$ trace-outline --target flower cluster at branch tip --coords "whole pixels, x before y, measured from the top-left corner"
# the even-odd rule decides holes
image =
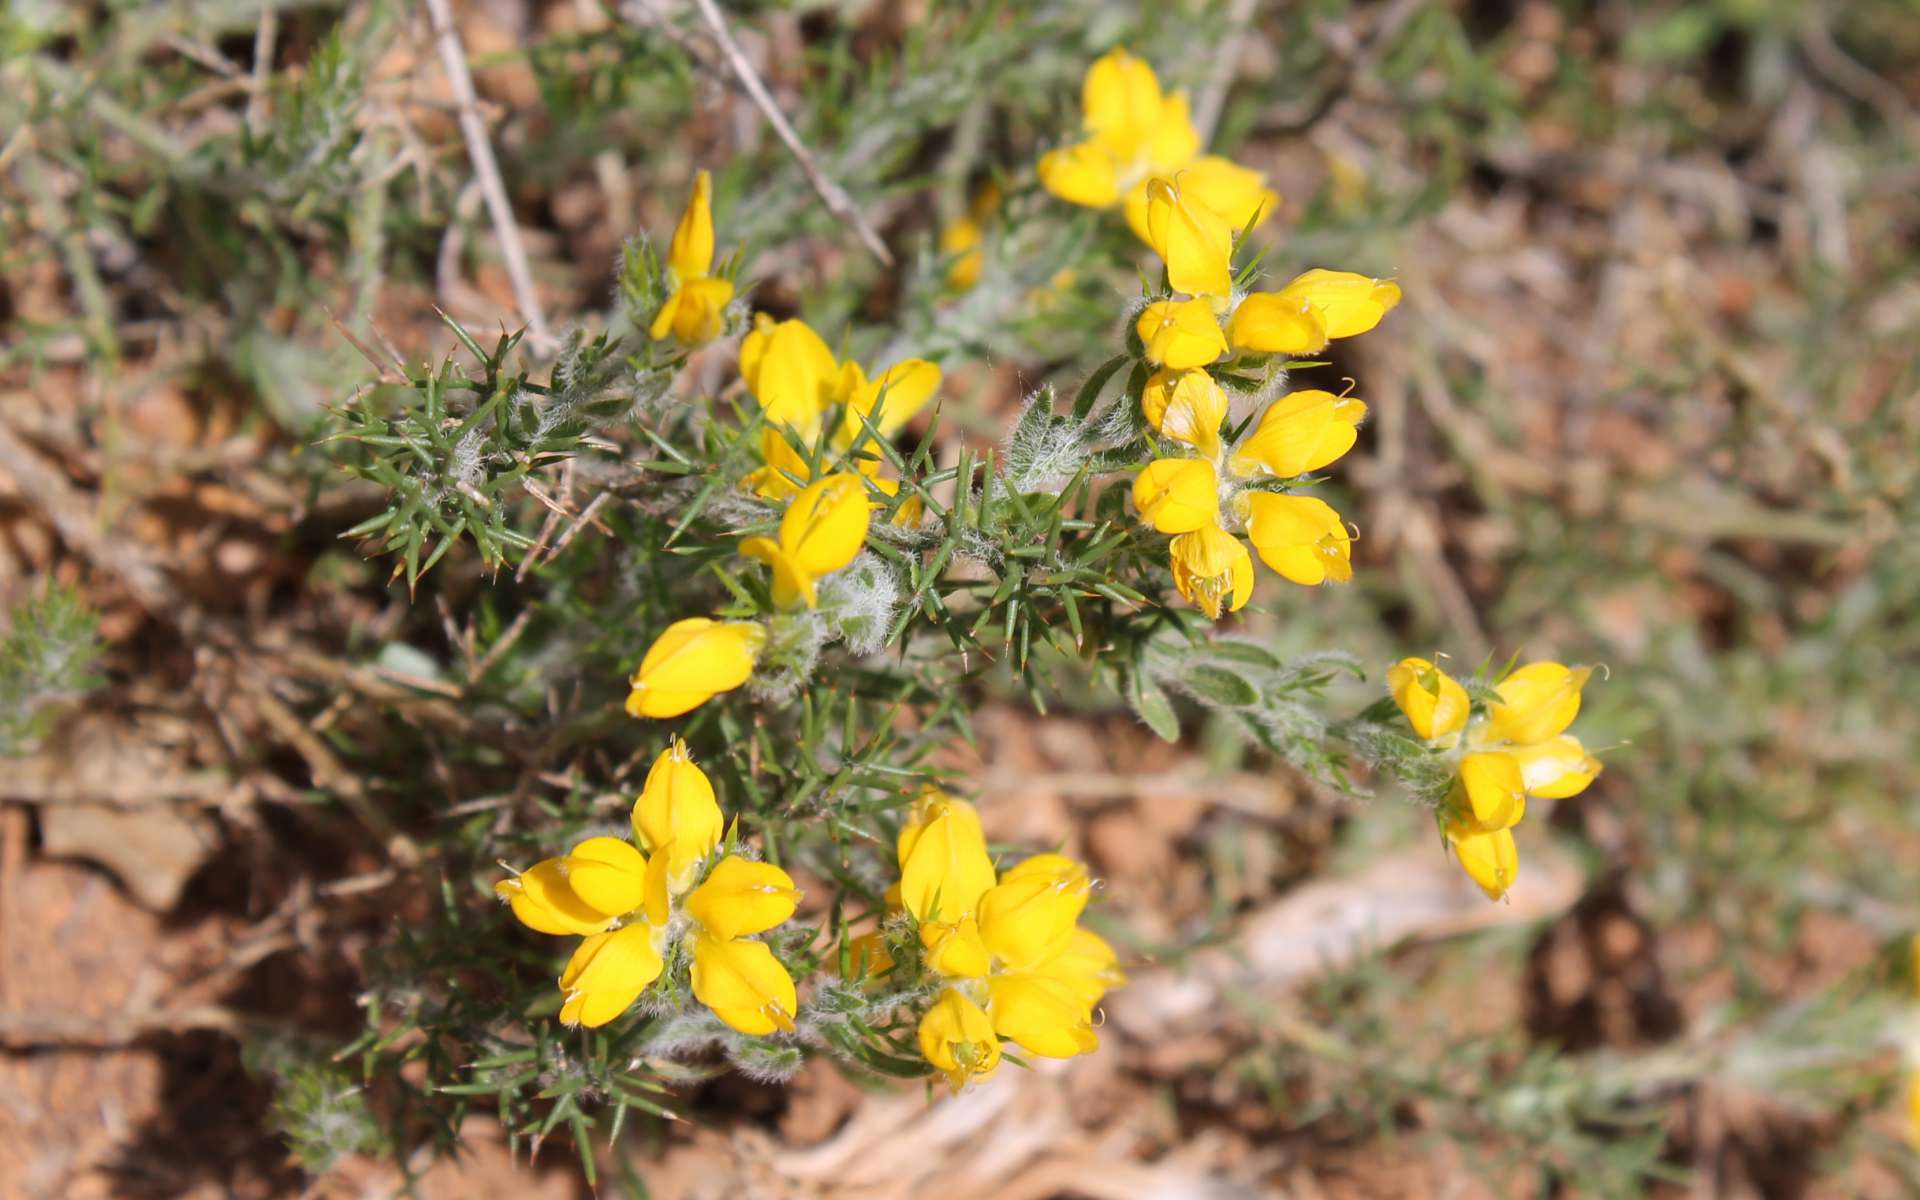
[[[585,936],[560,977],[563,1023],[598,1028],[627,1011],[673,964],[687,959],[692,995],[727,1025],[749,1036],[792,1030],[798,999],[793,979],[766,943],[755,938],[790,918],[801,896],[786,871],[732,852],[711,782],[691,759],[684,743],[676,740],[656,759],[631,813],[633,841],[609,836],[587,838],[562,857],[546,859],[494,886],[522,923],[541,933]]]
[[[1001,1060],[1003,1038],[1036,1055],[1065,1059],[1097,1048],[1093,1011],[1105,992],[1125,981],[1113,949],[1102,939],[1077,924],[1093,886],[1083,865],[1057,854],[1038,854],[996,875],[975,810],[965,802],[931,790],[921,796],[896,842],[900,870],[899,903],[917,924],[925,962],[939,980],[939,990],[917,1025],[921,1053],[959,1091],[971,1079],[990,1075]]]
[[[673,289],[653,320],[648,334],[657,341],[672,334],[685,344],[697,345],[718,337],[724,326],[724,312],[735,291],[731,279],[711,274],[715,248],[715,236],[711,208],[711,177],[703,169],[696,174],[693,190],[670,243],[667,265]]]
[[[1476,703],[1464,686],[1426,658],[1407,658],[1388,670],[1389,692],[1417,735],[1435,749],[1455,757],[1457,776],[1438,813],[1440,827],[1466,873],[1492,899],[1502,899],[1517,877],[1518,855],[1512,830],[1525,816],[1527,798],[1562,799],[1584,792],[1603,767],[1567,729],[1579,712],[1582,690],[1593,668],[1571,668],[1556,662],[1538,662],[1515,669],[1495,684],[1486,700]]]
[[[1227,446],[1221,437],[1231,403],[1225,388],[1206,368],[1226,347],[1209,297],[1150,304],[1140,323],[1149,359],[1157,364],[1141,394],[1142,417],[1162,441],[1161,454],[1134,479],[1133,501],[1143,520],[1160,532],[1171,534],[1170,557],[1176,587],[1212,618],[1245,606],[1255,586],[1251,558],[1233,531],[1241,528],[1264,563],[1283,578],[1304,585],[1349,581],[1351,532],[1333,507],[1295,489],[1351,449],[1368,408],[1360,399],[1311,388],[1280,395]],[[1309,281],[1303,295],[1320,285],[1343,291],[1364,277],[1312,271],[1324,278],[1319,285]],[[1172,322],[1150,337],[1147,328],[1158,308]],[[1218,271],[1189,277],[1188,283],[1217,282]],[[1384,315],[1387,306],[1380,306],[1365,329]],[[1339,327],[1365,332],[1354,319]]]
[[[1193,200],[1236,231],[1259,226],[1280,202],[1261,174],[1219,156],[1203,154],[1200,135],[1192,121],[1185,92],[1164,93],[1152,66],[1117,47],[1091,65],[1082,84],[1082,140],[1044,154],[1036,168],[1042,185],[1055,196],[1081,206],[1105,210],[1119,204],[1131,229],[1144,241],[1149,241],[1148,184],[1153,177],[1179,174]]]

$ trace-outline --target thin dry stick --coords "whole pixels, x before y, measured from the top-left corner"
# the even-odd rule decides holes
[[[1226,30],[1212,55],[1213,69],[1194,106],[1193,119],[1203,147],[1209,143],[1222,112],[1227,91],[1233,80],[1242,57],[1245,39],[1257,6],[1255,0],[1234,0],[1226,18]]]
[[[436,42],[456,102],[463,138],[494,225],[514,293],[536,349],[548,351],[556,345],[537,298],[525,249],[489,140],[462,45],[453,24],[448,0],[426,0]]]
[[[270,112],[268,81],[272,71],[278,32],[278,9],[268,4],[261,11],[254,41],[252,70],[253,88],[249,98],[246,114],[248,128],[257,137],[263,134]]]
[[[755,68],[733,37],[714,0],[695,0],[695,5],[718,43],[732,72],[762,112],[780,139],[798,163],[813,189],[831,214],[850,225],[863,245],[885,266],[894,266],[894,259],[888,248],[839,184],[826,176],[775,102]]]

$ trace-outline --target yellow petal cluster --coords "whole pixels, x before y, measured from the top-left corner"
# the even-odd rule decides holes
[[[1317,497],[1256,491],[1245,496],[1248,537],[1262,561],[1279,575],[1295,583],[1310,586],[1328,582],[1348,582],[1352,576],[1350,557],[1351,534],[1337,512]]]
[[[1220,358],[1227,351],[1227,343],[1209,302],[1202,297],[1183,301],[1168,299],[1147,304],[1137,319],[1135,329],[1141,340],[1147,360],[1156,366],[1176,370],[1204,367]]]
[[[632,677],[625,711],[636,717],[663,719],[682,715],[717,695],[740,687],[751,676],[756,659],[766,640],[765,627],[754,623],[717,621],[707,618],[688,618],[672,624],[653,641]]]
[[[1129,225],[1143,241],[1151,243],[1148,183],[1153,177],[1179,176],[1193,203],[1207,208],[1233,231],[1259,225],[1275,209],[1279,199],[1260,174],[1217,156],[1203,155],[1185,92],[1165,93],[1150,65],[1117,47],[1090,66],[1082,86],[1082,139],[1044,154],[1037,165],[1040,182],[1050,193],[1073,204],[1100,209],[1121,205]]]
[[[926,965],[946,982],[921,1019],[918,1036],[923,1055],[958,1090],[971,1079],[990,1074],[1000,1062],[1002,1037],[1039,1056],[1070,1057],[1098,1047],[1092,1013],[1103,993],[1124,981],[1111,946],[1077,924],[1093,887],[1084,865],[1057,854],[1039,854],[996,876],[975,811],[964,802],[935,792],[922,797],[898,839],[902,904],[918,923]]]
[[[672,290],[651,324],[649,335],[657,341],[671,334],[688,345],[697,345],[718,337],[724,326],[724,312],[734,293],[732,281],[710,275],[716,243],[711,208],[711,179],[707,170],[698,171],[691,195],[671,241],[667,261]]]
[[[801,894],[781,868],[730,853],[717,858],[722,820],[711,783],[677,738],[657,759],[632,810],[633,841],[607,836],[587,838],[560,858],[549,859],[494,885],[520,922],[541,933],[584,936],[560,978],[563,1023],[598,1028],[626,1012],[665,969],[676,942],[686,942],[693,995],[727,1025],[750,1036],[792,1030],[798,1000],[793,979],[765,943],[752,939],[791,918]]]
[[[753,537],[740,542],[740,551],[767,564],[772,569],[774,603],[785,607],[798,603],[814,608],[818,580],[848,565],[863,547],[870,524],[871,510],[865,483],[857,475],[842,473],[824,477],[801,490],[792,500],[782,518],[776,539]]]
[[[1347,272],[1314,269],[1297,276],[1277,292],[1250,294],[1239,303],[1228,323],[1227,337],[1235,350],[1298,356],[1319,353],[1329,340],[1354,336],[1370,331],[1401,299],[1401,290],[1396,283]]]
[[[1460,747],[1458,774],[1441,811],[1441,826],[1463,869],[1493,900],[1503,897],[1516,878],[1518,858],[1512,829],[1524,818],[1527,798],[1564,799],[1585,791],[1602,766],[1567,729],[1578,713],[1582,689],[1592,668],[1571,668],[1556,662],[1539,662],[1515,669],[1497,684],[1483,716],[1474,714],[1467,689],[1426,658],[1406,658],[1388,670],[1389,693],[1417,735],[1443,751]]]
[[[767,423],[759,441],[763,466],[748,475],[743,484],[767,500],[787,499],[811,481],[812,471],[794,443],[815,446],[831,412],[841,409],[825,459],[840,459],[858,448],[866,435],[865,418],[883,438],[892,436],[933,397],[942,379],[938,366],[922,359],[904,359],[871,378],[857,361],[839,362],[818,333],[799,319],[779,321],[758,313],[754,330],[743,339],[738,362],[743,380],[763,410]],[[868,475],[878,470],[878,462],[870,454],[850,463]]]
[[[1190,446],[1203,458],[1211,460],[1218,457],[1221,449],[1220,428],[1228,413],[1229,399],[1224,389],[1205,369],[1173,370],[1162,368],[1148,377],[1142,393],[1142,411],[1147,422],[1161,436]]]

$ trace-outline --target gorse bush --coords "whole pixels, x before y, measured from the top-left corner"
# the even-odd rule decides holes
[[[942,767],[982,680],[1011,682],[1042,712],[1052,697],[1089,686],[1123,698],[1153,734],[1176,739],[1187,704],[1226,715],[1245,737],[1329,788],[1360,795],[1369,771],[1395,779],[1432,811],[1443,843],[1491,899],[1524,882],[1512,834],[1530,797],[1574,796],[1601,767],[1569,732],[1590,670],[1546,662],[1459,679],[1414,657],[1385,672],[1390,695],[1356,715],[1328,711],[1327,684],[1370,667],[1332,648],[1293,659],[1220,626],[1264,592],[1351,581],[1353,528],[1314,490],[1357,440],[1367,405],[1312,356],[1377,328],[1402,298],[1395,282],[1301,262],[1264,284],[1286,247],[1256,249],[1278,200],[1259,173],[1204,151],[1184,93],[1164,91],[1147,62],[1116,49],[1087,69],[1079,121],[1033,168],[979,188],[923,283],[958,313],[1005,253],[1033,254],[1047,239],[999,231],[1006,211],[1109,209],[1154,253],[1154,276],[1117,312],[1111,357],[1070,388],[1041,382],[991,445],[953,433],[941,393],[953,347],[920,351],[899,331],[876,358],[834,350],[870,337],[754,311],[750,256],[729,244],[704,170],[663,253],[641,239],[623,254],[612,326],[569,337],[544,380],[511,365],[516,337],[486,346],[456,326],[467,356],[366,390],[343,405],[330,443],[348,469],[386,490],[387,506],[355,529],[412,585],[465,542],[495,575],[515,567],[532,617],[513,633],[525,675],[498,698],[534,710],[564,685],[582,715],[550,735],[547,762],[572,749],[567,801],[542,807],[547,822],[498,837],[483,813],[467,831],[472,868],[451,866],[438,917],[380,951],[357,1055],[406,1112],[432,1112],[449,1137],[466,1105],[486,1096],[516,1136],[538,1137],[566,1122],[584,1148],[590,1124],[672,1109],[671,1085],[725,1062],[759,1079],[783,1079],[817,1053],[868,1075],[945,1077],[956,1090],[1024,1056],[1071,1057],[1097,1049],[1100,998],[1126,979],[1126,955],[1082,923],[1099,889],[1083,864],[1037,847],[993,847]],[[1046,264],[1020,304],[1043,313],[1103,264],[1083,256]],[[522,926],[571,943],[526,942],[474,903],[491,889]],[[579,509],[553,498],[582,480],[597,496]]]

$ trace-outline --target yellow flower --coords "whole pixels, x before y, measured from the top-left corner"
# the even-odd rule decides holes
[[[1308,301],[1298,296],[1268,293],[1256,293],[1245,297],[1229,318],[1227,336],[1234,349],[1262,353],[1276,353],[1299,356],[1317,353],[1325,348],[1328,338],[1324,323]]]
[[[920,1050],[928,1063],[946,1075],[953,1090],[958,1093],[972,1078],[990,1076],[1001,1059],[1000,1045],[987,1014],[957,989],[947,988],[921,1018],[917,1033]]]
[[[891,438],[928,402],[941,383],[941,371],[935,364],[921,359],[908,359],[890,366],[871,382],[857,362],[846,363],[843,372],[843,385],[847,406],[836,444],[843,449],[857,443],[866,430],[859,417],[866,416],[881,437]]]
[[[1142,392],[1142,412],[1149,425],[1164,437],[1193,446],[1205,459],[1217,458],[1220,446],[1220,427],[1228,412],[1229,400],[1223,388],[1203,369],[1174,371],[1162,368],[1148,378]]]
[[[969,917],[956,922],[935,921],[921,924],[920,932],[927,965],[940,974],[950,978],[983,978],[990,973],[992,960],[976,919]]]
[[[1489,831],[1476,830],[1466,823],[1448,822],[1445,832],[1463,869],[1490,899],[1498,900],[1504,897],[1517,876],[1518,861],[1517,849],[1511,829],[1505,828]]]
[[[948,261],[946,284],[952,291],[963,292],[970,290],[977,284],[984,267],[984,253],[980,248],[983,241],[983,230],[980,222],[968,215],[952,219],[940,232],[939,251]]]
[[[1178,370],[1202,367],[1217,360],[1228,348],[1208,300],[1197,298],[1185,301],[1161,300],[1147,305],[1136,322],[1136,331],[1142,341],[1147,359],[1156,365]]]
[[[921,494],[915,492],[897,506],[889,523],[895,527],[916,528],[922,523],[925,513],[925,503]],[[901,485],[897,479],[875,477],[869,480],[875,490],[890,498],[898,496]]]
[[[1335,339],[1354,336],[1370,331],[1401,299],[1401,288],[1391,280],[1379,280],[1349,272],[1313,269],[1298,276],[1281,289],[1278,295],[1306,301],[1323,324],[1328,338]]]
[[[981,942],[1005,967],[1015,970],[1031,969],[1062,953],[1067,947],[1078,918],[1086,906],[1091,885],[1083,865],[1060,856],[1051,854],[1035,856],[1009,872],[980,898],[978,923]]]
[[[1147,180],[1155,175],[1191,174],[1181,185],[1236,230],[1264,221],[1279,201],[1260,175],[1217,156],[1202,155],[1185,93],[1164,94],[1150,65],[1116,48],[1090,66],[1082,87],[1082,127],[1085,139],[1042,155],[1037,172],[1044,187],[1063,200],[1086,207],[1107,208],[1122,202],[1129,225],[1145,241],[1150,241],[1147,218]]]
[[[1216,525],[1207,525],[1193,531],[1176,536],[1170,544],[1170,561],[1176,587],[1188,600],[1201,608],[1210,618],[1218,619],[1224,611],[1239,611],[1250,599],[1254,586],[1254,575],[1251,556],[1239,540]]]
[[[1481,831],[1510,829],[1524,817],[1526,794],[1520,763],[1513,755],[1497,751],[1483,751],[1466,754],[1461,760],[1459,779],[1454,792],[1453,803],[1459,815],[1457,821]]]
[[[670,330],[681,341],[691,345],[713,340],[723,329],[725,307],[732,298],[734,287],[728,279],[710,276],[714,250],[714,230],[711,211],[711,178],[703,169],[696,174],[693,191],[671,241],[667,263],[673,290],[653,321],[649,333],[654,340],[664,339]]]
[[[740,687],[750,676],[758,653],[765,641],[765,628],[755,623],[719,622],[706,618],[689,618],[670,625],[651,645],[633,676],[625,710],[633,716],[661,719],[682,715],[716,695]]]
[[[1315,497],[1256,492],[1244,497],[1248,508],[1247,535],[1264,563],[1286,579],[1305,585],[1349,581],[1352,576],[1350,560],[1350,533],[1333,508]]]
[[[1526,745],[1543,742],[1564,732],[1578,714],[1583,686],[1592,673],[1592,668],[1569,668],[1557,662],[1540,662],[1518,668],[1501,681],[1497,688],[1499,700],[1489,705],[1488,732],[1494,740]]]
[[[782,428],[766,427],[759,432],[759,449],[763,465],[743,477],[743,486],[765,499],[775,501],[785,500],[796,494],[812,477],[812,470],[807,460],[790,441]]]
[[[571,957],[559,982],[564,998],[559,1019],[568,1026],[602,1027],[627,1010],[662,971],[663,962],[654,942],[655,929],[644,922],[587,937]]]
[[[687,898],[685,908],[710,938],[725,941],[763,932],[791,918],[802,895],[789,875],[777,866],[729,855],[719,861],[700,885]]]
[[[597,910],[579,897],[571,887],[561,858],[549,858],[513,877],[495,883],[495,895],[508,902],[516,918],[535,931],[554,935],[595,934],[605,930],[616,915]]]
[[[1463,687],[1429,660],[1418,658],[1406,658],[1387,671],[1387,681],[1391,696],[1420,738],[1431,741],[1458,733],[1466,724],[1470,710],[1470,700]]]
[[[620,838],[603,836],[588,839],[574,846],[563,861],[569,885],[576,896],[590,907],[611,916],[620,916],[640,908],[647,896],[648,860],[629,842]]]
[[[976,811],[967,803],[931,790],[921,797],[908,824],[902,829],[897,843],[902,905],[921,922],[958,921],[974,913],[981,896],[995,884],[994,871]]]
[[[1270,404],[1253,430],[1235,448],[1231,462],[1232,471],[1244,477],[1262,470],[1277,478],[1287,479],[1325,468],[1348,452],[1357,441],[1357,429],[1367,412],[1365,404],[1356,398],[1336,396],[1323,390],[1311,389],[1289,393]]]
[[[1147,243],[1165,260],[1169,284],[1174,291],[1225,301],[1232,291],[1232,258],[1234,229],[1221,215],[1183,193],[1180,180],[1156,177],[1147,182]]]
[[[1064,950],[1035,971],[1068,990],[1090,1010],[1107,991],[1126,983],[1126,977],[1118,965],[1118,957],[1109,944],[1091,931],[1076,926]]]
[[[1154,461],[1140,471],[1132,487],[1133,502],[1141,517],[1158,532],[1175,534],[1188,533],[1218,523],[1218,482],[1212,463],[1202,459],[1171,458]]]
[[[839,473],[814,482],[799,492],[783,516],[776,540],[763,537],[748,538],[739,543],[742,553],[765,562],[773,571],[773,599],[782,607],[799,602],[810,608],[815,605],[817,580],[848,565],[863,547],[871,519],[871,506],[863,480],[852,473]]]
[[[1018,1044],[1030,1053],[1046,1057],[1067,1058],[1096,1050],[1100,1042],[1092,1027],[1091,1013],[1072,988],[1042,974],[1016,974],[995,976],[988,983],[988,1011],[994,1031]]]
[[[793,429],[805,442],[811,442],[818,433],[821,415],[842,398],[842,372],[832,352],[816,332],[799,319],[775,322],[765,314],[758,314],[754,330],[743,339],[738,362],[743,379],[764,410],[769,423]]]
[[[676,737],[656,759],[631,810],[631,823],[637,843],[650,854],[667,856],[666,871],[678,890],[691,868],[719,845],[724,823],[710,779],[693,761],[684,741]]]
[[[1505,752],[1520,763],[1527,793],[1543,799],[1565,799],[1582,793],[1600,773],[1603,765],[1588,752],[1577,738],[1569,734],[1562,734],[1541,742],[1525,745],[1509,745]]]
[[[1178,168],[1177,175],[1181,189],[1189,198],[1218,215],[1235,235],[1263,224],[1278,207],[1280,196],[1267,186],[1263,175],[1220,156],[1202,155]],[[1151,244],[1147,212],[1150,198],[1145,187],[1134,187],[1124,199],[1126,221],[1142,240]]]
[[[793,1033],[798,1003],[794,980],[765,943],[746,939],[722,940],[703,932],[694,937],[691,979],[694,996],[733,1029],[751,1036],[763,1036],[777,1029]]]

